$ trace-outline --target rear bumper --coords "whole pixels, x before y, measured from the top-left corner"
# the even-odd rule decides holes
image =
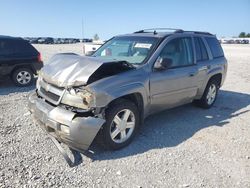
[[[37,74],[37,73],[43,66],[44,65],[43,62],[36,62],[32,63],[34,73]]]
[[[57,140],[66,144],[70,147],[79,151],[84,151],[88,149],[95,137],[102,125],[104,124],[105,120],[101,118],[93,117],[76,117],[77,114],[59,107],[55,107],[49,104],[43,100],[37,97],[37,95],[35,92],[29,95],[29,101],[28,105],[31,112],[36,123],[45,128],[46,131],[57,139]]]

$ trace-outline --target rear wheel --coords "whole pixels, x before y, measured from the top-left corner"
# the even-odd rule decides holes
[[[34,77],[33,73],[30,69],[26,68],[20,68],[16,70],[15,70],[12,75],[12,78],[15,84],[18,86],[24,87],[32,84],[34,79]]]
[[[218,82],[215,80],[210,80],[207,85],[203,95],[201,99],[200,100],[196,100],[195,103],[196,104],[201,107],[207,109],[212,107],[216,100],[218,92],[219,86]]]
[[[106,114],[106,122],[103,127],[102,133],[104,145],[107,148],[115,150],[127,146],[133,139],[138,129],[139,125],[139,114],[137,106],[129,100],[122,99],[120,100],[115,102],[107,109]]]

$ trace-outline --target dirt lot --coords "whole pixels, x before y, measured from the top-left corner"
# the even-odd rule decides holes
[[[250,45],[223,45],[224,50],[229,62],[229,68],[226,81],[219,94],[218,99],[214,107],[208,110],[200,109],[191,105],[187,105],[152,116],[147,119],[139,134],[129,147],[114,152],[106,151],[95,145],[91,149],[96,153],[90,158],[83,156],[83,162],[74,168],[70,169],[56,148],[44,132],[33,124],[27,108],[27,96],[34,86],[27,88],[16,88],[7,79],[0,82],[0,183],[0,187],[46,187],[50,186],[61,187],[221,187],[250,187]],[[42,53],[45,62],[55,52],[72,52],[81,53],[82,49],[80,44],[74,45],[38,45],[34,46]]]

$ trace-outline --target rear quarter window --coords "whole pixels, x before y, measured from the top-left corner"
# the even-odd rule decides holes
[[[26,41],[24,40],[16,40],[18,41],[14,41],[12,42],[16,45],[14,45],[14,49],[15,53],[21,53],[32,54],[36,54],[37,51],[35,50],[33,46]]]
[[[7,55],[19,55],[23,56],[28,55],[37,55],[38,52],[37,51],[33,46],[26,41],[24,40],[16,39],[18,40],[12,39],[2,39],[4,40],[0,40],[0,55],[4,56]]]
[[[214,58],[223,57],[224,55],[222,48],[219,42],[216,38],[208,37],[206,37],[205,40],[206,40],[208,44],[212,54]]]

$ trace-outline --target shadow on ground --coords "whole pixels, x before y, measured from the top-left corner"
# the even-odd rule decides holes
[[[28,92],[35,89],[35,80],[34,83],[32,85],[25,87],[19,87],[15,86],[10,77],[6,77],[4,78],[0,78],[0,96],[3,95],[7,95],[12,93],[21,92]]]
[[[227,125],[231,119],[247,112],[250,111],[250,108],[246,108],[250,103],[250,95],[246,94],[229,91],[220,91],[218,98],[215,104],[211,109],[207,110],[201,109],[194,106],[190,104],[170,110],[165,111],[158,114],[153,115],[147,118],[138,135],[129,146],[120,150],[116,151],[104,151],[101,147],[94,143],[91,149],[94,151],[94,155],[92,157],[93,160],[108,160],[126,157],[135,155],[143,153],[153,149],[156,149],[176,146],[184,142],[188,139],[192,137],[195,133],[203,129],[208,127],[213,126],[221,127]]]

